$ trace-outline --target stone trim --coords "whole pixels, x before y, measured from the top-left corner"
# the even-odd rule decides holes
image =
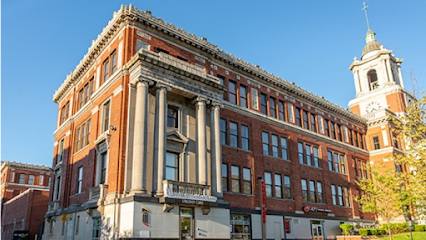
[[[27,169],[39,171],[45,171],[50,172],[51,170],[51,168],[47,166],[42,165],[38,165],[15,162],[3,161],[2,162],[1,170],[3,171],[3,169],[7,167],[11,168],[20,169]]]

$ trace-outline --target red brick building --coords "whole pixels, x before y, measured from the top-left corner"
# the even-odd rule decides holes
[[[36,234],[40,235],[40,229],[44,221],[44,216],[47,211],[51,173],[50,167],[20,163],[3,161],[1,167],[1,176],[2,219],[1,223],[2,231],[2,239],[11,239],[12,235],[15,230],[29,230],[30,235],[30,239],[34,239]]]
[[[29,188],[24,192],[3,204],[2,229],[2,239],[12,239],[12,236],[15,230],[29,230],[29,239],[35,239],[36,235],[41,237],[44,226],[44,216],[47,211],[49,199],[49,190],[43,189],[37,189]]]
[[[362,213],[354,199],[362,194],[355,183],[356,178],[370,177],[365,167],[370,161],[371,140],[369,136],[370,123],[353,106],[353,113],[297,86],[227,53],[207,41],[152,16],[150,11],[143,12],[131,6],[123,6],[103,30],[81,61],[55,93],[53,99],[58,105],[57,128],[54,133],[55,141],[53,170],[55,174],[47,218],[45,239],[117,239],[156,239],[262,239],[262,232],[269,239],[311,239],[317,237],[332,239],[340,232],[339,226],[343,221],[369,225],[374,222],[374,216]],[[371,47],[366,50],[365,62],[384,49]],[[385,80],[391,85],[403,89],[402,78]],[[404,94],[396,102],[409,100],[410,94]],[[371,81],[366,74],[356,81]],[[369,89],[367,94],[375,97],[373,89]],[[388,149],[394,152],[394,146],[387,144]]]

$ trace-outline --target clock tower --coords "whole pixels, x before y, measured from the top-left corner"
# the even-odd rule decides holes
[[[349,69],[353,73],[356,92],[355,98],[349,102],[349,106],[352,112],[359,115],[367,120],[368,127],[366,137],[367,147],[370,153],[372,163],[379,161],[386,161],[386,157],[393,154],[396,151],[402,151],[404,144],[397,141],[392,135],[390,128],[390,124],[387,119],[387,114],[393,114],[400,115],[405,113],[406,106],[415,100],[414,96],[405,89],[401,71],[401,64],[403,59],[398,58],[389,50],[376,40],[376,34],[369,28],[365,37],[366,43],[363,49],[360,59],[355,58]]]

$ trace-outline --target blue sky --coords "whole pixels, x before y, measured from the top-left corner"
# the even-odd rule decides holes
[[[140,0],[132,3],[139,9],[152,11],[153,15],[201,37],[207,37],[208,41],[229,53],[278,76],[344,107],[355,95],[352,73],[348,69],[355,56],[359,58],[365,42],[364,37],[367,29],[361,0],[332,0],[234,1],[180,1]],[[15,0],[2,2],[1,15],[1,71],[2,75],[1,100],[1,160],[24,162],[51,166],[52,161],[55,124],[57,116],[57,106],[52,100],[53,93],[80,61],[91,44],[122,4],[129,5],[131,1],[74,1]],[[406,87],[411,91],[410,76],[412,72],[417,79],[420,89],[424,91],[426,86],[426,0],[371,0],[367,3],[371,30],[376,32],[377,40],[403,60],[402,71]]]

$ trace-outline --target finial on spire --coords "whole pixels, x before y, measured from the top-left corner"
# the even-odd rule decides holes
[[[368,30],[370,30],[368,17],[367,12],[368,5],[366,5],[366,2],[368,1],[364,1],[363,4],[363,8],[360,10],[364,10],[365,12],[366,21]]]

